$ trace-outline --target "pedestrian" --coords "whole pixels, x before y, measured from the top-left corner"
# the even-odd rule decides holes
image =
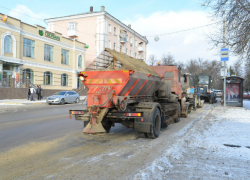
[[[34,99],[34,95],[36,91],[34,87],[32,85],[30,89],[31,95],[30,101],[36,101]]]
[[[31,93],[30,89],[31,87],[29,85],[28,94],[28,101],[30,98]]]
[[[38,92],[39,86],[40,85],[37,85],[36,90],[37,99],[39,100]]]
[[[39,85],[37,89],[38,99],[39,100],[41,100],[41,95],[42,89],[40,85]]]

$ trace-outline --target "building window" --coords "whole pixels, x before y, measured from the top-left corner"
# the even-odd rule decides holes
[[[109,32],[111,33],[112,32],[110,23],[109,25]]]
[[[61,64],[64,64],[69,65],[69,51],[64,49],[62,49],[61,56]]]
[[[130,50],[130,55],[132,58],[132,50]]]
[[[132,39],[132,37],[130,37],[130,44],[133,44]]]
[[[135,57],[136,59],[137,55],[135,52]]]
[[[76,23],[74,22],[70,22],[69,25],[69,30],[76,30]]]
[[[128,55],[128,49],[126,47],[126,55]]]
[[[47,61],[53,62],[53,46],[52,46],[45,44],[44,49],[44,60]]]
[[[34,83],[33,78],[34,80],[34,75],[32,70],[30,69],[24,69],[23,72],[22,80],[23,84],[26,84],[26,80],[29,80],[31,85],[32,84]]]
[[[109,39],[109,47],[111,50],[111,41]]]
[[[8,53],[12,53],[12,40],[10,36],[6,36],[4,39],[4,52]]]
[[[50,72],[48,71],[44,73],[44,85],[53,85],[53,74]]]
[[[78,58],[78,67],[82,67],[82,57],[81,54]]]
[[[114,35],[116,35],[116,27],[114,27]]]
[[[61,77],[61,86],[68,86],[68,75],[66,74],[62,74]]]
[[[114,43],[114,50],[116,50],[116,43]]]
[[[29,39],[23,38],[23,56],[25,57],[29,57],[34,58],[34,51],[35,45],[35,41]]]
[[[135,40],[135,46],[137,46],[137,40]]]

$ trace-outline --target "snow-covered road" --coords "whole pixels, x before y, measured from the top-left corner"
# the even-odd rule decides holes
[[[198,120],[191,124],[189,129],[184,129],[175,135],[176,143],[172,144],[172,148],[166,150],[164,155],[153,162],[153,164],[136,175],[134,179],[179,179],[177,180],[195,179],[250,179],[250,173],[250,110],[246,110],[245,108],[235,107],[228,107],[225,115],[223,112],[223,107],[218,103],[214,108],[210,110]]]

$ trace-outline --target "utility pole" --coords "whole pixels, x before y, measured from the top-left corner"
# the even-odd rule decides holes
[[[224,114],[226,110],[226,61],[224,61]],[[223,48],[225,48],[225,15],[223,12]]]

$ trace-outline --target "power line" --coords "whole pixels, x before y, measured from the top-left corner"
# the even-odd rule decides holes
[[[164,36],[167,35],[175,34],[183,32],[197,29],[209,26],[222,22],[220,21],[213,23],[201,26],[196,27],[183,30],[179,31],[176,31],[168,33],[157,35],[152,35],[146,37]]]

